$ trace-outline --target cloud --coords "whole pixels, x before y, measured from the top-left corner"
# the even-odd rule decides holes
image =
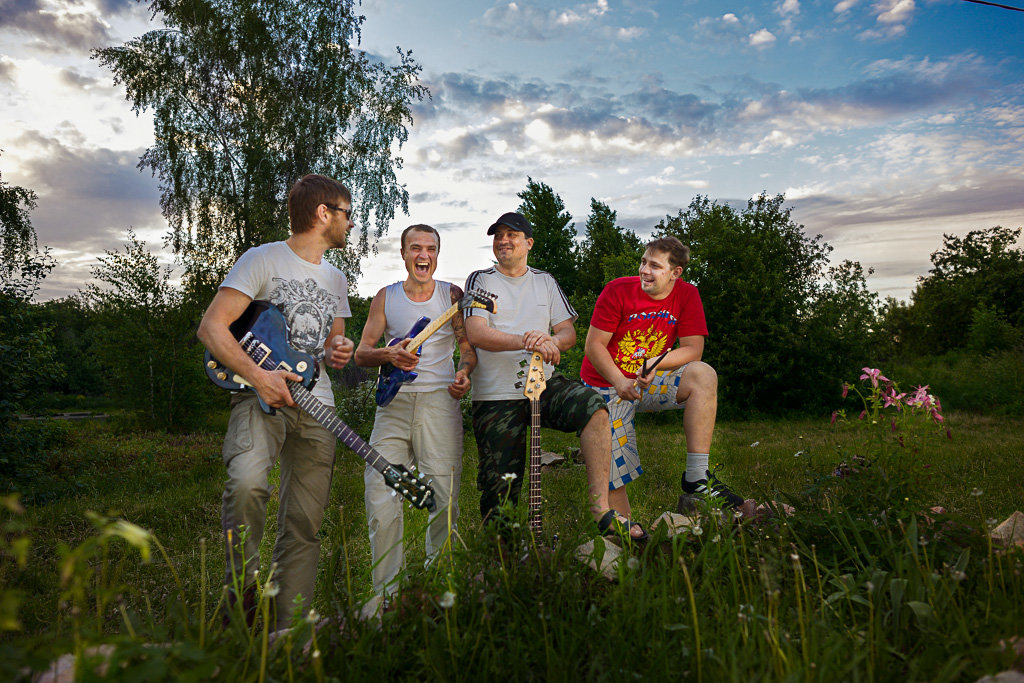
[[[86,51],[111,42],[108,23],[91,13],[81,12],[75,4],[59,4],[49,5],[40,0],[0,0],[0,30],[5,29],[29,35],[40,39],[36,46],[51,51]]]
[[[564,168],[568,156],[576,165],[628,163],[629,159],[758,154],[790,148],[839,131],[846,135],[886,123],[906,121],[909,126],[941,126],[950,110],[961,111],[964,99],[976,100],[991,79],[990,68],[978,57],[968,54],[941,60],[878,60],[865,67],[863,78],[832,88],[805,88],[794,90],[745,77],[728,84],[727,95],[709,91],[704,96],[667,89],[656,76],[639,79],[637,90],[613,93],[610,84],[587,82],[547,82],[449,73],[428,79],[434,98],[421,106],[420,133],[411,149],[411,158],[428,168],[439,169],[491,166],[486,173],[529,172],[531,165],[548,164]],[[981,126],[1000,141],[978,141],[978,155],[992,151],[993,145],[1020,142],[1024,129],[1013,124],[1017,109],[996,101]],[[887,162],[880,142],[875,160]]]
[[[17,66],[13,61],[6,57],[0,56],[0,83],[9,83],[13,85],[15,82],[15,74],[17,70]]]
[[[136,168],[142,149],[127,151],[74,147],[33,130],[17,140],[22,157],[20,164],[20,184],[33,189],[39,196],[39,208],[31,215],[41,243],[95,247],[109,242],[109,236],[130,226],[149,227],[162,225],[157,181]]]
[[[107,80],[103,80],[82,74],[73,68],[65,68],[60,71],[58,77],[61,83],[70,87],[80,90],[88,90],[98,86],[110,88],[111,86]]]
[[[598,0],[592,3],[585,3],[562,9],[538,7],[532,3],[515,1],[500,4],[485,11],[478,23],[496,35],[503,37],[535,41],[544,41],[551,40],[562,35],[568,31],[585,26],[599,19],[609,11],[607,0]]]
[[[765,28],[762,28],[748,36],[748,42],[750,46],[757,48],[764,48],[773,45],[776,41],[776,37],[769,31]]]
[[[850,10],[853,7],[858,4],[859,0],[842,0],[833,7],[833,12],[837,14],[844,14]]]
[[[782,16],[787,16],[799,14],[800,10],[800,4],[799,0],[782,0],[775,6],[775,12]]]
[[[873,5],[872,9],[876,17],[876,27],[860,33],[862,38],[894,38],[905,34],[907,24],[911,21],[916,10],[915,0],[880,0]]]

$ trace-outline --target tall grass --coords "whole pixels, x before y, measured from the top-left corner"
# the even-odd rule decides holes
[[[1022,551],[1000,549],[986,535],[991,523],[1024,506],[1021,420],[947,415],[955,437],[927,439],[916,453],[884,446],[827,420],[721,424],[713,453],[723,479],[746,496],[788,501],[798,513],[753,524],[708,514],[688,533],[669,538],[659,529],[645,547],[627,549],[609,582],[575,558],[576,547],[597,532],[585,511],[583,467],[570,460],[543,475],[545,539],[538,545],[522,527],[504,541],[479,525],[472,439],[467,439],[461,521],[450,547],[424,569],[421,512],[409,510],[408,577],[401,594],[378,619],[362,620],[358,611],[369,596],[369,555],[362,504],[361,460],[339,452],[318,580],[317,615],[297,615],[296,629],[272,639],[266,574],[261,581],[261,617],[252,628],[234,611],[224,629],[218,503],[222,476],[219,435],[119,434],[108,425],[74,425],[58,450],[42,462],[49,476],[75,478],[84,490],[5,511],[0,591],[19,590],[21,629],[0,635],[0,677],[12,680],[61,652],[78,652],[83,677],[105,657],[117,678],[254,680],[467,680],[685,678],[697,680],[970,680],[1008,668],[1016,657],[1004,644],[1024,634]],[[635,518],[648,522],[675,505],[685,449],[677,423],[649,420],[639,426],[646,475],[630,488]],[[544,431],[544,448],[566,453],[578,444],[570,435]],[[28,561],[21,567],[7,548],[18,538],[30,538]],[[91,647],[103,643],[113,649],[90,659]],[[857,465],[832,476],[841,461]]]

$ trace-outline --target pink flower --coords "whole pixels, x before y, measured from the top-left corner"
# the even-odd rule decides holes
[[[891,421],[891,431],[896,433],[897,429],[897,423],[894,417]]]
[[[882,394],[884,401],[883,407],[888,407],[892,405],[896,405],[898,409],[900,406],[900,401],[907,395],[904,393],[897,394],[895,388],[889,386]]]
[[[860,414],[858,418],[860,420],[864,420],[866,416],[866,410],[863,410]]]
[[[870,379],[873,387],[877,388],[880,380],[887,383],[891,381],[882,375],[880,369],[865,367],[862,369],[864,374],[859,377],[860,380]]]
[[[849,386],[848,384],[844,382],[843,385],[841,394],[842,398],[846,398],[848,394]]]
[[[946,433],[947,439],[952,440],[952,436],[951,431],[949,427],[946,428]]]
[[[837,421],[838,411],[839,410],[832,412],[830,423],[833,424]]]

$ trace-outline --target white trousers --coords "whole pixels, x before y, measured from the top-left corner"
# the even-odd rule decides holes
[[[462,418],[459,402],[451,397],[445,388],[428,392],[400,391],[389,405],[376,410],[374,427],[369,444],[390,462],[416,468],[432,484],[437,510],[430,514],[425,543],[425,548],[428,559],[444,546],[458,517],[458,500],[462,468],[463,440]],[[374,591],[379,595],[393,593],[398,587],[397,579],[404,566],[404,550],[403,497],[394,493],[375,469],[367,465],[364,476],[366,509],[373,564],[372,573]]]

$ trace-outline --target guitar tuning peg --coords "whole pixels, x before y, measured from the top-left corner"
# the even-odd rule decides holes
[[[523,388],[524,384],[522,383],[524,382],[518,381],[514,383],[514,387],[518,389]]]
[[[391,496],[393,497],[397,496],[397,491],[393,490],[391,492]]]

